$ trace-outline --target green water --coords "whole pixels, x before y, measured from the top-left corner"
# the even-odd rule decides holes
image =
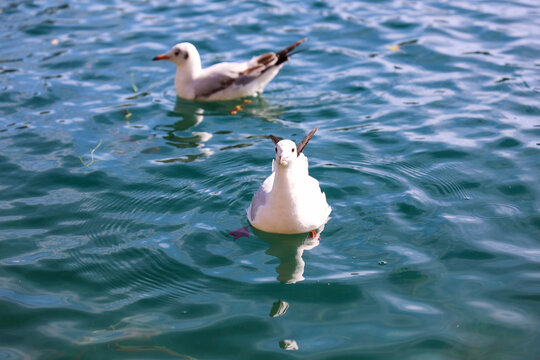
[[[267,1],[169,2],[134,0],[64,2],[3,0],[0,11],[0,359],[157,359],[537,359],[540,352],[540,45],[540,5],[535,1]],[[299,140],[316,125],[321,127],[304,152],[310,160],[310,174],[319,180],[333,211],[320,240],[255,234],[235,240],[226,233],[248,224],[244,214],[254,192],[270,172],[274,149],[268,134]],[[173,83],[174,65],[150,60],[177,42],[190,41],[199,48],[204,64],[243,59],[284,47],[306,35],[309,39],[262,95],[236,115],[228,114],[239,102],[201,104],[176,99]]]

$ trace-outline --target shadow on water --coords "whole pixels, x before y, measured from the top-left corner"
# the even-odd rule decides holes
[[[324,225],[317,230],[314,237],[311,233],[295,234],[288,235],[268,233],[252,228],[254,234],[262,239],[269,245],[269,249],[265,253],[280,259],[280,264],[275,268],[278,274],[277,279],[280,283],[287,284],[293,284],[304,280],[303,274],[305,267],[305,262],[302,256],[305,250],[311,250],[320,244],[320,235],[324,229]]]

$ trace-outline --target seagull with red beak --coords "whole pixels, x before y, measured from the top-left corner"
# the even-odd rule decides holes
[[[291,140],[280,140],[275,136],[269,135],[275,145],[276,156],[272,166],[273,172],[263,183],[254,195],[250,206],[247,210],[247,217],[250,224],[257,229],[265,232],[283,234],[298,234],[317,230],[327,222],[332,209],[327,203],[325,194],[320,189],[319,182],[308,174],[308,158],[302,153],[305,147],[318,128],[318,127],[307,134],[305,138],[297,145]]]

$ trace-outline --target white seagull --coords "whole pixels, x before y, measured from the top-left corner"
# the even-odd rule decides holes
[[[275,145],[276,157],[272,164],[272,173],[263,183],[254,195],[250,206],[247,210],[247,217],[250,224],[257,229],[265,232],[283,234],[296,234],[310,232],[315,236],[314,230],[318,229],[328,221],[331,208],[327,203],[325,194],[320,189],[319,182],[308,174],[308,159],[302,152],[307,144],[318,128],[317,126],[296,146],[292,140],[280,140],[271,134],[270,137]]]
[[[255,57],[248,61],[239,63],[227,62],[219,63],[203,69],[201,63],[200,56],[195,46],[186,42],[175,45],[168,53],[156,56],[152,60],[168,60],[176,64],[175,86],[178,97],[191,100],[229,100],[256,95],[262,92],[264,88],[277,74],[281,68],[293,53],[291,51],[308,39],[305,38],[278,52],[271,52]]]

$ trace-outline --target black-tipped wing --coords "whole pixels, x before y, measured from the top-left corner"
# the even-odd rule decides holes
[[[275,145],[277,145],[277,144],[280,140],[275,136],[273,135],[269,135],[270,139],[272,140]]]
[[[289,56],[293,55],[292,51],[296,48],[301,44],[307,40],[307,38],[303,38],[286,48],[276,53],[276,55],[278,58],[276,65],[280,65],[282,63],[287,61],[289,57]]]
[[[319,128],[320,127],[316,127],[307,134],[303,139],[297,146],[297,153],[298,155],[302,153],[303,150],[315,133]]]
[[[196,85],[195,94],[195,98],[206,98],[231,86],[243,86],[261,77],[265,72],[274,67],[278,66],[287,61],[292,54],[291,52],[308,38],[304,38],[284,49],[275,53],[272,52],[257,56],[244,63],[220,63],[204,69]]]

